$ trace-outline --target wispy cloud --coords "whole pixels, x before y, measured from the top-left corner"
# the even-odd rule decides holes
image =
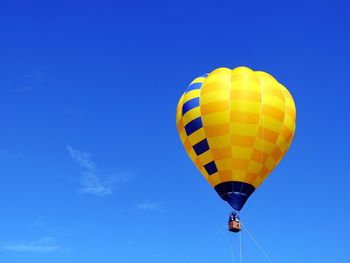
[[[130,177],[126,174],[121,174],[117,173],[111,174],[102,174],[96,169],[96,165],[92,159],[91,154],[86,152],[82,152],[71,147],[72,146],[67,146],[67,149],[72,159],[79,165],[82,170],[82,176],[80,181],[81,187],[79,190],[80,193],[92,194],[100,196],[104,196],[112,194],[120,185],[126,183]]]
[[[66,250],[68,249],[64,248],[58,244],[57,243],[56,239],[52,237],[45,237],[35,241],[27,242],[22,241],[12,242],[8,242],[1,245],[0,249],[4,251],[16,252],[20,253],[27,252],[46,253],[49,253]]]
[[[146,201],[142,202],[141,202],[136,206],[139,210],[151,212],[162,211],[162,205],[158,203],[154,202]]]
[[[30,72],[30,73],[19,76],[15,79],[13,81],[10,85],[12,88],[12,92],[17,93],[25,92],[35,88],[37,88],[41,86],[45,79],[45,74],[42,69],[37,69]]]
[[[68,151],[70,155],[81,167],[86,169],[90,171],[94,171],[95,169],[95,165],[93,161],[91,159],[91,155],[88,153],[82,152],[72,148],[71,146],[67,146]]]

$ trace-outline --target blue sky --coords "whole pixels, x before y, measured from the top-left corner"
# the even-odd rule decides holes
[[[217,1],[15,1],[0,2],[0,117],[2,125],[0,135],[0,262],[12,263],[101,262],[232,262],[230,246],[238,259],[238,239],[224,229],[230,209],[200,175],[183,150],[175,126],[175,112],[177,100],[193,78],[221,66],[233,68],[242,65],[271,73],[292,92],[297,106],[297,129],[292,147],[278,167],[250,199],[243,210],[241,217],[249,230],[269,254],[274,262],[350,262],[349,194],[349,113],[350,31],[349,4],[344,1]],[[242,236],[243,262],[268,262],[244,230]]]

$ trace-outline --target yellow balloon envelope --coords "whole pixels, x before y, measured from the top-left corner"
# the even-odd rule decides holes
[[[253,71],[246,67],[239,67],[232,70],[227,68],[219,68],[206,75],[194,79],[180,99],[177,108],[176,119],[178,132],[185,149],[190,158],[206,179],[221,197],[231,205],[234,209],[240,211],[249,197],[266,178],[280,161],[290,146],[295,132],[296,111],[293,99],[288,90],[273,77],[267,73],[259,71]]]

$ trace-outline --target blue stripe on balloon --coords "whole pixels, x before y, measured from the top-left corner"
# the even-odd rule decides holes
[[[182,111],[182,115],[183,115],[190,110],[199,106],[199,97],[195,98],[194,98],[190,100],[183,104]]]
[[[198,156],[205,152],[209,150],[209,147],[207,139],[205,139],[201,141],[194,145],[193,148],[197,155]]]
[[[209,175],[211,175],[217,172],[218,171],[216,165],[214,161],[213,161],[211,162],[210,162],[205,165],[204,166],[204,167]]]
[[[191,135],[194,132],[203,127],[203,126],[202,122],[201,117],[198,117],[187,124],[185,125],[185,129],[187,136]]]
[[[185,91],[188,92],[192,90],[200,89],[202,85],[201,81],[200,83],[194,83],[188,86],[187,90]]]

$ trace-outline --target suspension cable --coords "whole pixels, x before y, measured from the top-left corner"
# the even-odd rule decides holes
[[[234,263],[235,261],[233,247],[232,242],[230,245],[231,254],[232,262]]]
[[[242,225],[248,234],[250,238],[251,238],[262,253],[269,262],[273,263],[272,259],[271,258],[268,254],[259,243],[249,231],[246,226],[247,225],[245,225],[241,222]]]
[[[242,263],[242,241],[241,230],[239,233],[239,237],[240,251],[240,263]]]
[[[217,231],[203,242],[196,248],[195,248],[189,253],[187,255],[184,259],[186,262],[190,257],[190,256],[201,249],[210,241],[214,238],[227,227],[226,223],[225,225],[221,226]]]
[[[228,237],[230,244],[230,249],[232,262],[235,263],[235,259],[234,255],[233,244],[232,240],[231,235],[232,234],[228,233]]]

